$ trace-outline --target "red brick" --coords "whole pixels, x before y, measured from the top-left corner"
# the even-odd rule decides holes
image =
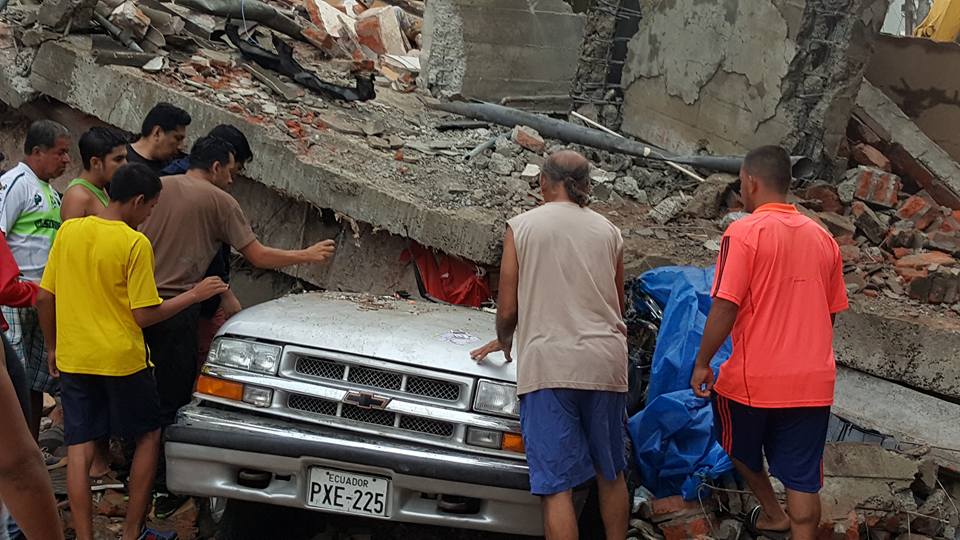
[[[886,155],[891,161],[894,172],[898,174],[905,180],[913,184],[918,190],[922,189],[927,191],[937,203],[955,210],[960,209],[960,197],[944,184],[931,172],[900,145],[895,143],[888,150]]]
[[[388,54],[405,55],[408,50],[408,44],[401,28],[398,12],[400,10],[393,5],[368,10],[362,13],[357,19],[355,29],[360,45],[365,46],[379,55]]]
[[[921,192],[909,198],[897,211],[897,215],[900,219],[911,221],[917,229],[924,230],[932,224],[941,214],[940,208],[932,198],[926,192]]]
[[[861,256],[861,252],[859,248],[855,245],[840,246],[840,251],[843,263],[855,263],[859,260]]]
[[[960,231],[960,221],[956,217],[951,214],[944,217],[943,218],[940,223],[936,230],[943,233],[952,233]]]
[[[835,186],[825,183],[820,183],[808,187],[803,193],[804,199],[811,200],[817,200],[821,202],[821,210],[827,212],[842,213],[844,208],[838,194]]]
[[[650,502],[651,517],[662,516],[689,510],[700,511],[699,503],[695,501],[686,501],[680,496],[672,496],[668,497],[655,499]]]
[[[701,515],[683,519],[666,522],[659,525],[660,528],[666,540],[687,540],[701,536],[709,536],[713,528],[709,519],[701,514]]]
[[[899,276],[902,277],[905,283],[909,283],[916,279],[922,279],[928,277],[928,272],[926,268],[917,269],[908,267],[897,267],[896,271]]]
[[[893,250],[894,258],[899,259],[905,257],[913,253],[913,250],[908,248],[902,247],[894,247]]]
[[[937,251],[929,251],[905,256],[896,261],[895,265],[898,269],[902,268],[927,269],[930,265],[951,266],[955,266],[958,261],[948,254]]]
[[[886,208],[894,208],[899,201],[898,196],[902,186],[901,180],[897,175],[874,168],[868,167],[860,167],[855,170],[856,183],[854,197],[865,202]]]
[[[892,166],[890,161],[882,152],[870,145],[864,143],[860,143],[852,147],[851,152],[851,157],[858,163],[865,166],[877,168],[888,172],[892,171]]]
[[[532,128],[525,126],[515,126],[511,134],[512,140],[522,147],[535,153],[540,154],[545,150],[545,142],[538,132]]]

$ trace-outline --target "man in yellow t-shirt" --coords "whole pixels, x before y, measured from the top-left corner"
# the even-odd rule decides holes
[[[193,304],[224,292],[227,287],[219,278],[208,278],[177,297],[162,302],[155,285],[153,249],[148,239],[135,229],[148,217],[159,198],[162,185],[157,175],[144,165],[134,164],[121,167],[114,175],[110,191],[110,205],[98,215],[68,221],[61,228],[51,250],[37,302],[42,330],[48,346],[50,374],[60,377],[64,415],[65,442],[68,447],[68,494],[78,540],[92,540],[91,496],[88,476],[96,441],[115,434],[137,440],[130,476],[129,501],[123,540],[140,538],[149,504],[160,447],[160,419],[159,400],[141,328],[161,322]]]

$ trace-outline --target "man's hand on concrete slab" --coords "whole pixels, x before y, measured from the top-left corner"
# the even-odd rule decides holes
[[[335,253],[335,240],[324,240],[311,246],[305,250],[309,259],[309,262],[316,263],[322,263],[327,261]]]

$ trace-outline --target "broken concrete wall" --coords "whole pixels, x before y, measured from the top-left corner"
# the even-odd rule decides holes
[[[462,95],[468,97],[495,101],[512,96],[567,96],[576,70],[585,21],[585,15],[575,13],[570,5],[562,0],[432,0],[427,3],[424,23],[421,84],[436,95],[445,96]]]
[[[960,46],[956,43],[942,43],[922,38],[899,37],[881,35],[876,44],[876,52],[870,62],[866,76],[871,83],[885,93],[929,137],[952,156],[954,160],[960,160],[960,134],[957,129],[960,122]]]
[[[830,174],[840,173],[833,167],[872,47],[872,42],[886,12],[889,0],[725,0],[717,2],[674,0],[658,4],[646,13],[639,32],[630,43],[623,79],[625,93],[623,130],[631,134],[674,151],[691,152],[703,149],[721,154],[742,153],[761,144],[781,144],[795,153],[813,157]]]

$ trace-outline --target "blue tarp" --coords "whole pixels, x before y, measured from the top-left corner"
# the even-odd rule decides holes
[[[689,267],[663,267],[645,273],[630,286],[641,288],[656,300],[664,309],[652,366],[645,409],[633,416],[628,425],[637,464],[645,487],[658,498],[680,494],[687,500],[696,500],[702,480],[715,479],[733,470],[732,464],[713,436],[713,416],[709,401],[696,397],[690,388],[689,382],[711,302],[710,295],[714,270]],[[715,373],[731,353],[732,347],[729,338],[711,362]]]

